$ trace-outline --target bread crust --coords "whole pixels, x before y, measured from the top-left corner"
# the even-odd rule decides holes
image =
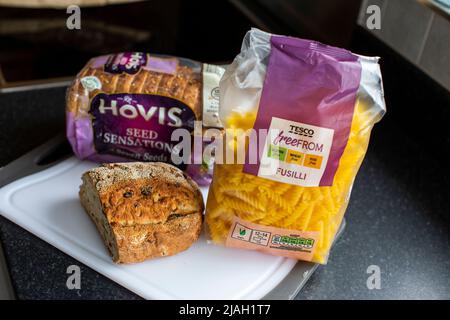
[[[129,163],[105,164],[100,167],[90,170],[83,174],[83,183],[80,188],[80,199],[83,206],[96,225],[115,262],[120,263],[133,263],[152,258],[172,255],[187,249],[199,237],[202,227],[204,205],[202,195],[198,187],[194,181],[174,166],[160,162],[148,163],[135,162]]]

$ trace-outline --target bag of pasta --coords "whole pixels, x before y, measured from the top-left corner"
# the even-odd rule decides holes
[[[381,75],[377,57],[366,57],[354,54],[346,50],[307,40],[269,34],[253,28],[245,37],[240,53],[227,69],[220,82],[220,119],[226,130],[223,143],[223,155],[217,158],[206,210],[206,219],[210,236],[213,242],[233,247],[257,250],[268,253],[323,264],[327,262],[329,251],[343,218],[348,202],[353,182],[366,152],[372,126],[381,119],[385,112]]]

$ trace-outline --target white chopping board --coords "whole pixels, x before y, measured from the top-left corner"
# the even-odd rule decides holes
[[[78,197],[78,192],[82,173],[98,164],[85,161],[80,161],[72,157],[48,169],[13,182],[0,189],[0,214],[88,266],[146,299],[259,299],[264,297],[286,277],[294,267],[297,261],[246,250],[232,249],[208,244],[204,235],[188,250],[171,257],[155,259],[132,265],[118,265],[113,263],[95,227],[81,206]],[[208,189],[203,188],[202,192],[206,200]]]

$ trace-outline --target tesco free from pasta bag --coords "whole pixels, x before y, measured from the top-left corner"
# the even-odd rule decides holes
[[[234,161],[229,161],[228,157],[215,165],[212,185],[209,194],[206,211],[206,220],[210,236],[213,242],[233,247],[257,250],[272,254],[325,264],[336,233],[342,221],[355,177],[365,155],[373,125],[381,119],[385,112],[381,75],[377,58],[359,56],[346,50],[307,40],[269,34],[253,28],[245,36],[240,53],[226,70],[220,82],[220,119],[225,128],[224,155],[236,155]],[[245,162],[237,161],[239,135],[245,135]],[[257,143],[251,146],[255,136]]]

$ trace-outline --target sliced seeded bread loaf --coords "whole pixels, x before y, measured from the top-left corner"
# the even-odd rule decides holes
[[[190,247],[199,237],[202,225],[204,204],[201,193],[197,185],[187,176],[182,171],[171,165],[157,162],[149,163],[127,163],[107,164],[84,173],[82,177],[83,182],[80,188],[79,194],[82,205],[96,225],[114,261],[118,263],[133,263],[157,257],[173,255]]]

